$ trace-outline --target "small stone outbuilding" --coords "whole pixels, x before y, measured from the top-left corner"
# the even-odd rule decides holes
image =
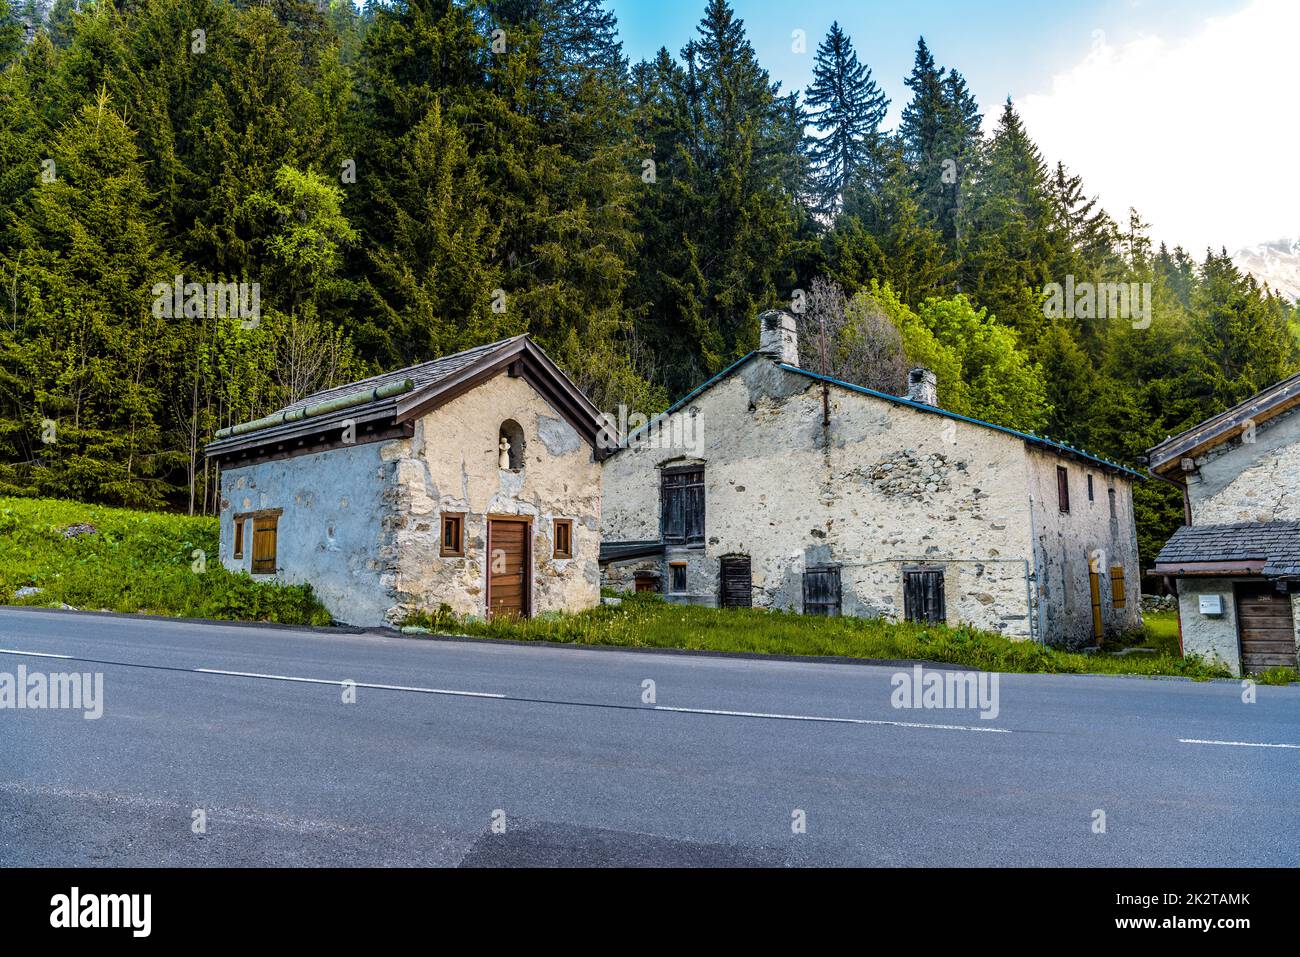
[[[1185,495],[1187,522],[1158,554],[1153,571],[1175,584],[1178,593],[1182,651],[1224,664],[1235,674],[1260,672],[1275,667],[1296,667],[1300,636],[1300,378],[1299,374],[1158,445],[1147,453],[1151,472],[1182,487]]]
[[[481,617],[581,610],[599,603],[600,466],[597,455],[598,411],[528,336],[519,336],[318,393],[262,419],[221,430],[205,452],[221,469],[221,561],[226,567],[271,580],[310,584],[337,620],[365,626],[398,623],[410,613],[448,607],[457,614]]]

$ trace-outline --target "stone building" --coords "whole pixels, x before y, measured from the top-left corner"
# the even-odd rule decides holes
[[[1188,524],[1178,531],[1157,557],[1154,571],[1177,583],[1183,651],[1226,664],[1235,674],[1256,672],[1279,666],[1296,667],[1300,635],[1300,378],[1298,374],[1148,451],[1151,472],[1180,486],[1184,491]]]
[[[948,412],[940,406],[942,386],[928,370],[912,370],[909,396],[888,395],[800,369],[794,317],[773,310],[760,316],[761,347],[688,395],[652,424],[619,438],[624,445],[603,462],[602,561],[605,582],[621,590],[661,590],[668,601],[787,609],[812,614],[839,614],[967,623],[1013,636],[1075,647],[1140,626],[1139,572],[1131,485],[1141,474],[1041,437]]]
[[[527,336],[519,336],[312,395],[272,415],[220,431],[205,452],[221,469],[221,561],[226,567],[285,582],[309,582],[336,619],[359,625],[394,624],[411,612],[448,606],[458,614],[481,616],[579,610],[599,603],[600,466],[597,458],[598,410]]]

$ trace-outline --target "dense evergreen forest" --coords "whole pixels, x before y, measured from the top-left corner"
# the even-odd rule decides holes
[[[828,335],[825,351],[805,336],[804,364],[898,393],[910,363],[935,368],[944,407],[1053,437],[1129,464],[1157,441],[1300,369],[1292,307],[1237,270],[1225,252],[1154,248],[1137,211],[1115,223],[1067,166],[1047,164],[1010,102],[979,105],[962,76],[919,42],[898,129],[882,127],[889,105],[868,65],[872,54],[835,26],[816,48],[814,83],[806,90],[780,90],[758,61],[742,22],[724,0],[704,0],[697,32],[646,62],[627,62],[613,17],[598,0],[377,0],[358,10],[349,0],[0,0],[0,494],[59,496],[113,504],[212,511],[215,485],[201,450],[216,428],[261,415],[320,388],[513,334],[529,331],[603,408],[653,412],[757,345],[756,313],[780,305]],[[1107,315],[1097,302],[1048,309],[1048,287],[1131,282],[1151,293],[1142,317]],[[257,283],[261,309],[253,322],[181,296],[160,311],[158,294],[182,283]],[[1144,560],[1182,519],[1178,493],[1151,479],[1137,495]]]

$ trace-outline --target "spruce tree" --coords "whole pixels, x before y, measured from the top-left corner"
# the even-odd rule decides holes
[[[819,133],[808,148],[812,165],[812,194],[815,207],[824,214],[832,214],[840,209],[845,191],[859,170],[878,160],[881,136],[880,128],[890,101],[873,80],[869,67],[860,63],[848,36],[835,21],[817,50],[812,83],[806,94],[809,119]]]

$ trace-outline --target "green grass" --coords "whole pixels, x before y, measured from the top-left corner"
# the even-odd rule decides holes
[[[280,585],[225,571],[218,561],[218,526],[217,519],[104,507],[60,500],[0,497],[0,603],[57,607],[64,604],[83,609],[231,620],[256,620],[298,624],[329,624],[330,616],[307,585]],[[66,537],[63,530],[80,523],[95,526],[95,534]],[[40,594],[19,598],[14,593],[25,585],[40,588]],[[195,549],[202,553],[203,561],[196,561]]]
[[[824,618],[748,609],[717,609],[669,604],[656,595],[624,596],[620,606],[601,606],[581,613],[541,616],[527,621],[459,619],[444,610],[412,616],[406,623],[435,632],[485,637],[627,647],[670,648],[790,655],[842,656],[877,659],[911,659],[956,664],[977,669],[1005,672],[1093,673],[1181,676],[1202,679],[1230,676],[1225,669],[1169,653],[1118,657],[1069,653],[967,627],[930,626],[859,618]]]

